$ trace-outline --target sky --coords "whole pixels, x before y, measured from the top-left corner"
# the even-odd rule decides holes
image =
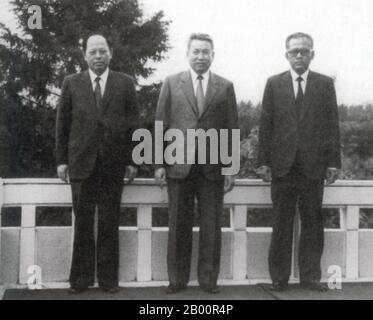
[[[186,57],[186,45],[188,37],[192,32],[200,32],[209,33],[215,41],[215,60],[212,66],[212,71],[219,74],[233,82],[238,100],[250,100],[255,103],[260,102],[266,81],[269,76],[288,70],[289,66],[285,56],[285,39],[291,33],[301,31],[311,34],[315,41],[315,58],[311,65],[312,70],[328,75],[336,79],[336,85],[338,102],[348,104],[373,103],[373,0],[229,0],[139,0],[146,17],[163,9],[165,18],[172,21],[169,31],[171,49],[166,54],[167,59],[160,63],[152,64],[157,70],[149,79],[139,82],[145,84],[161,81],[168,75],[188,69],[188,63]],[[8,0],[0,0],[0,21],[14,28],[14,17],[9,11]]]

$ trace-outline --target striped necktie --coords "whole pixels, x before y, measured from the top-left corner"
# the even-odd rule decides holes
[[[205,98],[202,84],[203,76],[199,75],[197,78],[198,82],[196,94],[197,103],[199,112],[199,116],[201,116],[204,110]]]

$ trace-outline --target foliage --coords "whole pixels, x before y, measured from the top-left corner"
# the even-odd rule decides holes
[[[340,179],[358,180],[373,179],[373,105],[361,106],[351,106],[341,105],[339,108],[342,155],[342,171],[340,175]],[[255,172],[258,143],[258,128],[260,115],[260,105],[253,107],[251,103],[241,103],[239,106],[239,115],[244,117],[240,119],[240,126],[242,138],[241,143],[241,170],[238,177],[252,178],[257,177]],[[251,121],[246,120],[251,116]]]
[[[17,17],[21,35],[14,33],[0,22],[0,115],[2,120],[0,124],[0,176],[5,177],[55,176],[54,147],[54,134],[55,108],[63,78],[68,74],[78,72],[86,68],[82,48],[82,40],[94,33],[102,33],[113,46],[113,59],[110,68],[130,74],[137,82],[139,77],[147,78],[155,71],[147,62],[152,61],[162,61],[168,49],[168,27],[170,22],[164,19],[164,13],[160,11],[145,19],[137,0],[51,0],[47,1],[37,0],[13,0],[12,4]],[[155,108],[153,103],[159,89],[159,84],[140,88],[140,96],[142,120],[146,123]],[[30,5],[39,5],[42,9],[42,30],[28,28],[28,20],[30,16],[28,9]]]
[[[77,72],[86,68],[82,52],[82,40],[95,31],[103,33],[113,45],[113,54],[112,68],[130,74],[136,79],[150,76],[154,70],[148,66],[148,61],[161,61],[168,48],[168,29],[169,21],[165,21],[162,10],[149,18],[145,19],[137,0],[116,1],[112,0],[51,0],[47,1],[35,0],[13,0],[13,7],[18,19],[21,35],[12,32],[5,26],[0,24],[0,177],[47,177],[55,175],[54,150],[54,132],[55,108],[62,80],[66,74]],[[347,179],[373,179],[373,105],[364,105],[351,106],[341,105],[339,109],[343,158],[343,171],[340,178]],[[258,129],[261,104],[255,105],[248,101],[239,103],[238,108],[241,133],[241,170],[238,177],[245,178],[256,178],[255,168],[256,164],[258,140]],[[138,95],[142,127],[152,130],[157,100],[161,83],[139,88]],[[28,28],[27,23],[29,16],[27,9],[31,5],[39,4],[42,8],[43,30],[32,30]],[[145,166],[140,169],[143,176],[152,176],[152,166]]]

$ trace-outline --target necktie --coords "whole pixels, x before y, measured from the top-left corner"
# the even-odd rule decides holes
[[[198,108],[199,112],[200,117],[203,113],[205,100],[202,83],[203,78],[200,74],[197,78],[198,82],[196,95]]]
[[[301,84],[303,82],[303,78],[302,77],[298,77],[296,80],[298,83],[298,90],[296,98],[296,108],[298,119],[299,117],[300,111],[303,105],[303,101],[304,95],[303,90]]]
[[[100,82],[100,77],[98,77],[95,79],[96,85],[95,89],[94,91],[96,104],[97,110],[101,111],[102,101],[102,96]]]

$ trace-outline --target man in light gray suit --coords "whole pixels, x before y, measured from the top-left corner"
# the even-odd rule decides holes
[[[185,141],[185,156],[191,151],[197,163],[193,165],[184,163],[165,166],[156,166],[155,177],[158,184],[163,185],[167,176],[169,203],[168,272],[170,283],[167,292],[174,293],[185,289],[189,280],[192,248],[192,235],[194,204],[196,198],[198,202],[198,208],[200,219],[200,231],[198,273],[198,280],[201,288],[205,291],[211,293],[218,293],[217,282],[220,265],[221,237],[221,221],[224,192],[230,191],[234,185],[234,176],[222,176],[221,170],[224,165],[219,157],[217,164],[210,164],[210,147],[214,148],[210,140],[206,139],[205,149],[207,157],[206,164],[197,164],[198,150],[187,150],[187,141]],[[205,34],[192,34],[189,40],[187,54],[190,66],[190,70],[171,76],[165,79],[160,95],[156,115],[156,121],[163,121],[164,132],[171,128],[181,130],[186,138],[187,129],[201,129],[205,131],[212,129],[226,129],[230,130],[238,128],[238,118],[235,94],[233,84],[210,71],[210,67],[214,57],[214,44],[210,36]],[[156,141],[159,149],[163,150],[163,141]],[[226,147],[230,149],[232,142],[230,138]]]

